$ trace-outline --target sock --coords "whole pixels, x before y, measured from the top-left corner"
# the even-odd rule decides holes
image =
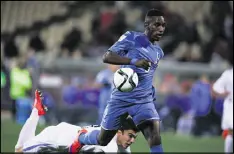
[[[35,132],[36,130],[37,124],[39,120],[38,110],[35,108],[33,108],[33,109],[30,116],[25,123],[22,128],[20,132],[19,137],[17,143],[15,147],[16,149],[22,147],[24,143],[30,139],[31,138],[35,136]]]
[[[222,134],[222,138],[225,140],[228,135],[228,130],[223,130]]]
[[[234,151],[232,150],[233,144],[233,139],[232,135],[229,134],[229,136],[228,134],[225,140],[224,147],[224,152],[227,153],[231,153]]]
[[[161,143],[160,145],[156,145],[151,147],[150,150],[150,151],[152,154],[155,153],[163,153],[163,149]]]
[[[97,139],[100,132],[100,130],[93,130],[91,131],[86,133],[82,133],[79,137],[80,144],[81,143],[87,145],[98,145],[98,143]]]

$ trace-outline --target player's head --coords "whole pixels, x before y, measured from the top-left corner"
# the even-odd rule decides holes
[[[134,143],[137,136],[137,132],[139,131],[135,124],[134,123],[131,117],[127,117],[125,121],[124,119],[121,123],[121,125],[118,131],[117,132],[117,144],[122,146],[122,147],[126,149],[127,148],[133,143]]]
[[[44,146],[46,147],[41,147],[38,149],[38,153],[58,153],[56,152],[61,153],[67,153],[69,151],[69,147],[65,146],[51,147],[53,146]]]
[[[159,41],[163,34],[165,29],[166,24],[164,18],[164,14],[160,10],[154,9],[152,9],[148,11],[145,17],[144,25],[145,29],[145,32],[151,42],[158,41]]]

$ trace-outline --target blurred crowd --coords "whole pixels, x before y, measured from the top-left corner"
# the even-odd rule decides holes
[[[177,77],[171,74],[167,74],[164,78],[164,80],[157,89],[160,93],[165,94],[164,105],[161,106],[156,104],[156,108],[157,106],[160,114],[164,122],[165,129],[172,128],[176,133],[185,134],[192,134],[196,136],[207,135],[215,135],[220,134],[221,130],[220,128],[221,118],[223,106],[223,98],[215,96],[212,91],[212,86],[214,82],[211,78],[206,75],[202,75],[198,78],[190,79],[179,81]]]
[[[233,59],[233,4],[228,1],[209,1],[209,9],[205,8],[200,5],[195,13],[200,13],[198,18],[190,20],[186,13],[169,8],[169,2],[159,1],[105,1],[102,6],[92,10],[94,15],[89,26],[90,28],[91,39],[85,42],[83,30],[74,24],[60,43],[55,46],[56,51],[53,55],[55,59],[61,57],[69,59],[73,58],[78,60],[85,57],[100,58],[113,43],[124,33],[129,30],[138,31],[144,31],[144,16],[147,10],[153,8],[159,9],[164,12],[167,25],[165,35],[160,43],[165,53],[165,59],[171,61],[213,63],[219,65],[223,63],[232,63]],[[46,55],[52,51],[48,47],[48,43],[41,36],[41,31],[36,29],[28,35],[29,41],[25,51],[20,51],[20,46],[16,42],[17,35],[14,34],[10,35],[3,40],[1,38],[1,101],[1,109],[11,109],[14,119],[19,114],[27,115],[24,108],[30,108],[33,101],[35,89],[42,89],[39,83],[41,72],[40,65],[45,62]],[[173,125],[173,129],[179,131],[185,127],[196,135],[200,135],[208,130],[217,133],[213,128],[219,128],[220,118],[222,107],[219,103],[223,101],[219,98],[215,98],[210,91],[211,86],[213,81],[204,76],[198,79],[181,81],[175,76],[169,74],[164,76],[161,83],[157,87],[157,92],[166,96],[165,97],[164,107],[159,105],[161,116],[169,121],[172,117]],[[75,104],[98,106],[98,99],[101,90],[95,86],[95,77],[75,77],[65,78],[64,76],[61,90],[57,90],[57,93],[64,103],[68,106]],[[45,90],[46,105],[50,107],[51,114],[49,114],[47,121],[52,123],[56,121],[56,111],[52,109],[56,106],[57,98],[53,98],[53,94]],[[27,102],[22,111],[20,109],[22,102]],[[38,59],[38,55],[45,55],[41,62]],[[21,119],[15,119],[20,123],[24,122],[25,118]],[[205,115],[210,109],[209,116],[202,117],[203,113]],[[206,123],[214,121],[207,127]],[[207,111],[199,111],[204,107]],[[193,127],[191,126],[198,126],[203,128]],[[91,10],[94,6],[90,6]],[[134,10],[132,14],[130,10]],[[167,124],[165,123],[165,129]],[[202,89],[203,91],[197,90]]]
[[[34,86],[42,90],[44,94],[44,103],[49,108],[49,112],[45,117],[46,122],[51,124],[63,121],[66,121],[75,124],[86,120],[90,123],[100,121],[100,114],[98,118],[98,112],[102,112],[110,95],[111,89],[111,79],[106,79],[111,77],[111,73],[108,73],[106,78],[102,77],[98,74],[95,76],[89,78],[88,76],[84,77],[79,76],[63,77],[61,86],[53,88],[43,88],[36,84],[30,75],[31,73],[25,64],[23,60],[17,66],[9,72],[2,70],[1,76],[2,75],[1,89],[1,109],[11,110],[14,119],[19,123],[23,124],[29,115],[31,110],[34,96],[33,86]],[[208,76],[204,75],[198,78],[180,79],[176,76],[172,74],[166,74],[161,78],[161,82],[156,86],[156,100],[155,104],[161,117],[163,122],[163,126],[162,130],[173,130],[177,133],[200,135],[217,135],[221,133],[220,126],[223,104],[223,98],[218,98],[213,95],[211,91],[211,87],[213,82]]]
[[[60,44],[56,44],[56,50],[59,50],[56,56],[61,57],[76,57],[80,58],[85,57],[99,57],[124,33],[129,30],[138,31],[144,31],[143,23],[145,14],[149,8],[154,8],[159,9],[164,12],[167,25],[166,31],[163,39],[160,44],[165,53],[165,58],[172,60],[184,62],[188,61],[193,62],[215,63],[229,61],[229,59],[233,53],[233,14],[233,3],[226,1],[213,1],[197,4],[193,7],[200,7],[195,10],[193,16],[186,16],[186,12],[176,11],[169,8],[169,2],[157,1],[158,2],[148,1],[130,1],[124,2],[120,1],[104,2],[100,8],[93,10],[94,14],[89,25],[90,29],[89,31],[91,38],[86,42],[84,38],[84,33],[80,27],[76,25],[72,25],[72,27],[63,38]],[[41,36],[41,29],[36,30],[29,35],[30,39],[28,45],[30,51],[32,49],[36,52],[51,52],[48,48],[48,43]],[[16,44],[15,41],[16,36],[11,35],[6,39],[1,41],[1,45],[3,45],[4,56],[8,58],[18,57],[20,53],[19,48]],[[129,14],[129,10],[133,10],[139,15]],[[209,7],[205,8],[199,5],[204,5],[207,3]],[[188,18],[192,18],[192,20],[188,20]],[[178,5],[183,4],[178,2]],[[179,8],[180,6],[174,6]]]

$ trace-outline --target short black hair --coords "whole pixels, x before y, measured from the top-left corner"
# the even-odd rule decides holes
[[[120,125],[119,130],[121,130],[123,132],[125,130],[132,130],[136,132],[139,132],[139,130],[130,116],[126,117],[128,118],[123,119],[120,121]]]
[[[38,150],[38,153],[55,153],[53,152],[65,153],[69,152],[69,147],[65,146],[51,147],[53,146],[48,146],[44,147],[40,147]]]
[[[157,9],[153,9],[149,10],[146,14],[144,23],[144,27],[147,27],[149,24],[149,20],[151,17],[158,16],[164,16],[164,13],[161,11]]]
[[[161,11],[157,9],[151,9],[146,13],[146,17],[159,16],[164,16],[164,13]]]

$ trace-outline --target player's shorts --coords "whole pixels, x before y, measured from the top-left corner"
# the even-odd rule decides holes
[[[26,152],[34,153],[39,152],[39,150],[43,147],[52,147],[56,148],[56,146],[51,144],[48,144],[43,143],[39,144],[35,144],[29,147],[23,149],[24,154]]]
[[[57,126],[50,126],[46,127],[43,131],[34,137],[25,142],[23,146],[23,152],[36,152],[42,147],[52,147],[56,148],[58,145],[65,146],[69,145],[76,139],[76,135],[79,129],[80,131],[81,127],[73,125],[64,122],[60,122]]]
[[[106,130],[116,130],[119,128],[120,122],[120,116],[126,113],[127,113],[132,117],[135,124],[138,125],[147,120],[154,119],[160,120],[159,116],[156,110],[154,103],[152,102],[142,104],[130,104],[123,101],[111,99],[108,103],[103,115],[102,121],[100,126]]]
[[[233,129],[233,102],[231,101],[225,100],[224,105],[222,118],[222,122],[221,126],[223,130],[229,129]]]
[[[55,129],[55,126],[50,126],[46,128],[40,133],[40,134],[25,142],[23,148],[23,152],[38,152],[38,150],[42,147],[54,147],[54,145],[47,143],[46,144],[43,140],[48,137],[47,136],[47,135],[49,136],[48,134],[54,133]]]

